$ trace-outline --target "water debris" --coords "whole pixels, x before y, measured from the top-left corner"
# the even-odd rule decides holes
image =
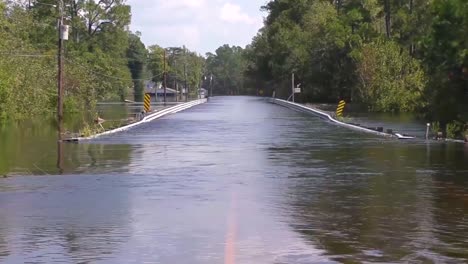
[[[105,120],[99,117],[96,117],[94,120],[95,123],[101,125],[102,127],[102,123],[106,122],[105,121]]]

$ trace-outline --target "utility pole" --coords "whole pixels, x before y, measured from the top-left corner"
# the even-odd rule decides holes
[[[206,82],[206,76],[203,75],[200,82],[200,86],[197,92],[197,99],[201,99],[201,94],[200,94],[202,87],[204,83],[205,80]]]
[[[384,4],[385,22],[386,34],[387,38],[390,38],[391,36],[391,9],[389,0],[384,0]]]
[[[212,85],[213,75],[211,72],[210,77],[210,97],[213,97],[213,90],[212,87],[213,89]]]
[[[58,71],[57,84],[58,84],[57,88],[58,96],[57,115],[58,125],[59,141],[63,140],[62,139],[63,111],[63,73],[64,69],[63,58],[63,52],[64,40],[68,40],[68,30],[67,26],[63,25],[63,1],[59,1],[59,14],[60,16],[58,22]]]
[[[186,49],[185,45],[183,46],[184,58],[184,89],[186,94],[185,97],[185,101],[188,102],[189,98],[188,98],[189,96],[187,84],[187,72],[186,68],[187,62],[186,53]]]
[[[292,75],[292,102],[295,102],[295,93],[294,80],[295,76],[293,72]]]
[[[164,70],[164,105],[166,105],[166,87],[167,87],[166,83],[167,79],[166,66],[166,49],[164,49],[164,60],[163,58],[164,66],[163,64]]]
[[[57,87],[58,96],[57,109],[57,128],[58,132],[57,149],[57,167],[60,171],[60,173],[63,173],[63,157],[62,159],[63,151],[63,75],[64,69],[63,56],[64,40],[68,40],[68,26],[63,25],[63,13],[64,5],[63,0],[59,0],[59,10],[58,29],[58,64]]]
[[[204,76],[201,76],[200,84],[198,89],[197,90],[197,100],[200,99],[200,94],[201,88],[203,85],[203,80]]]
[[[174,62],[174,85],[173,89],[176,89],[176,97],[175,95],[176,102],[180,101],[178,99],[179,94],[178,94],[177,77],[177,57],[176,59],[175,55],[173,50]]]
[[[185,101],[188,102],[189,92],[188,93],[187,80],[186,65],[184,62],[184,87],[186,95],[185,97]]]
[[[410,44],[410,55],[413,56],[414,56],[415,50],[415,45],[413,41],[413,39]],[[410,0],[410,8],[409,12],[411,17],[413,16],[413,11],[414,7],[413,0]]]

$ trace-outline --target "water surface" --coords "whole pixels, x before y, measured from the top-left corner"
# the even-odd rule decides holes
[[[376,262],[385,263],[464,263],[468,261],[468,178],[468,148],[462,144],[428,143],[421,141],[401,141],[381,138],[345,129],[302,113],[298,113],[254,97],[216,97],[207,103],[124,132],[80,144],[64,145],[62,176],[50,168],[56,161],[54,142],[44,142],[40,149],[26,150],[27,143],[17,148],[18,153],[28,153],[28,162],[40,168],[33,172],[36,176],[22,176],[0,179],[0,263],[78,263],[82,262],[101,263],[345,263]]]

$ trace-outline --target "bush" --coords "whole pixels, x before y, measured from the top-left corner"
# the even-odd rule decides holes
[[[465,123],[464,137],[465,141],[468,141],[468,122],[466,125]]]
[[[99,133],[104,132],[104,129],[101,127],[97,125],[90,125],[89,123],[85,123],[82,129],[79,130],[79,136],[82,137],[89,137],[95,135]]]
[[[434,122],[431,124],[432,132],[437,135],[437,133],[441,131],[440,123],[437,121],[438,122]]]
[[[426,76],[420,65],[419,61],[411,57],[407,51],[402,51],[398,44],[392,41],[379,39],[371,43],[363,44],[359,52],[353,55],[357,61],[357,73],[359,78],[358,91],[360,100],[364,103],[368,105],[371,111],[380,111],[384,112],[389,111],[395,112],[400,111],[409,112],[414,111],[424,106],[422,97],[426,83]]]
[[[454,121],[450,123],[448,123],[446,128],[447,138],[453,139],[462,138],[464,137],[465,126],[464,123],[463,123],[459,121]]]

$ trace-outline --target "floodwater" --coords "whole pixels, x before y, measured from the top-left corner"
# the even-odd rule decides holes
[[[26,142],[14,148],[2,149],[3,144],[21,134],[0,137],[0,150],[5,153],[25,154],[27,161],[11,161],[2,167],[10,173],[27,171],[37,176],[17,176],[0,179],[0,262],[16,263],[276,263],[464,263],[468,261],[468,147],[463,144],[386,139],[341,128],[312,116],[295,112],[254,97],[215,97],[207,103],[138,127],[132,130],[83,143],[63,145],[61,176],[55,168],[57,147],[50,138],[35,144],[31,138],[31,149]],[[35,132],[38,140],[47,132]]]

